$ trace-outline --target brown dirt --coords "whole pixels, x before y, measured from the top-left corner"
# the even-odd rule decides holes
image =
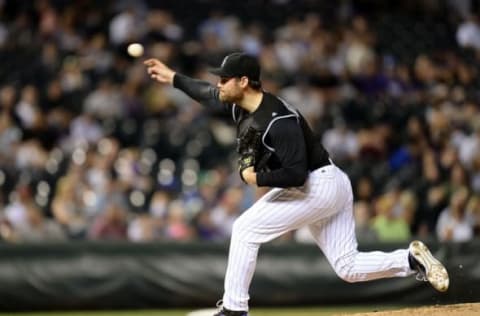
[[[367,313],[361,313],[349,314],[349,316],[416,316],[467,316],[480,315],[480,303],[464,303],[466,304],[442,305],[430,306],[426,307],[410,308],[392,311],[383,311]],[[347,315],[345,314],[339,314],[335,316]]]

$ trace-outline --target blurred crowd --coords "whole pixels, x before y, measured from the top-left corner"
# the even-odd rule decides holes
[[[354,211],[359,242],[407,241],[414,236],[457,242],[467,241],[480,235],[480,38],[479,7],[477,1],[405,1],[387,5],[380,1],[296,1],[290,0],[248,1],[236,4],[218,0],[172,1],[71,1],[53,0],[19,1],[0,0],[0,240],[7,242],[35,242],[69,240],[128,240],[137,242],[157,240],[228,240],[233,221],[267,190],[244,186],[236,173],[235,130],[223,109],[206,109],[173,88],[153,83],[147,76],[142,62],[145,57],[159,58],[177,71],[215,83],[207,68],[218,65],[226,53],[242,50],[259,57],[264,89],[282,96],[304,114],[335,162],[350,175],[355,195]],[[136,41],[146,46],[145,56],[136,59],[127,55],[126,46]],[[302,229],[281,238],[288,241],[311,242],[307,232]]]

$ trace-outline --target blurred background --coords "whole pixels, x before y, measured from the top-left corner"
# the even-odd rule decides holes
[[[12,264],[12,253],[23,258],[60,251],[68,260],[71,248],[88,255],[88,249],[102,253],[109,244],[132,251],[154,244],[152,253],[162,254],[162,243],[177,249],[217,249],[221,256],[214,294],[219,296],[228,240],[234,220],[264,192],[244,185],[236,173],[235,130],[228,114],[219,109],[205,108],[172,87],[151,82],[142,63],[146,57],[158,58],[179,72],[213,82],[217,79],[207,73],[208,67],[218,66],[226,54],[242,50],[260,58],[263,87],[298,107],[319,135],[334,161],[350,175],[354,191],[356,227],[360,244],[406,244],[415,237],[427,240],[450,253],[455,244],[473,245],[480,232],[480,39],[479,0],[374,1],[250,0],[239,2],[212,0],[172,1],[139,1],[48,0],[26,1],[0,0],[0,241],[5,265]],[[308,232],[299,229],[273,242],[279,245],[304,244],[309,254],[313,246]],[[145,55],[137,59],[128,55],[125,48],[134,41],[145,45]],[[57,307],[92,306],[78,298],[69,302],[58,300]],[[165,302],[180,305],[192,301],[186,300]],[[101,246],[88,246],[90,241],[101,241]],[[210,302],[211,295],[194,302]],[[141,306],[156,305],[154,298]],[[26,282],[22,291],[36,283]],[[17,277],[26,277],[24,268]]]

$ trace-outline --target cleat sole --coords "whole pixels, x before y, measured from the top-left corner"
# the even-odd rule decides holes
[[[423,242],[419,241],[413,241],[410,245],[409,250],[412,255],[425,269],[425,273],[426,277],[429,282],[437,291],[444,292],[448,290],[449,286],[449,277],[448,273],[446,269],[431,253],[427,246]]]

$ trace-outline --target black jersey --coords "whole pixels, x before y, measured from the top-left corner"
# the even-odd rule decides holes
[[[303,185],[309,172],[328,164],[328,154],[303,117],[297,110],[279,98],[267,92],[263,93],[262,101],[257,110],[251,113],[234,104],[225,104],[220,101],[218,95],[218,90],[207,82],[176,74],[174,78],[174,86],[180,89],[194,99],[207,106],[225,106],[232,114],[233,119],[237,125],[237,134],[241,135],[242,131],[251,126],[263,133],[262,139],[263,149],[271,153],[270,157],[267,163],[268,169],[257,171],[257,186],[290,187]]]

